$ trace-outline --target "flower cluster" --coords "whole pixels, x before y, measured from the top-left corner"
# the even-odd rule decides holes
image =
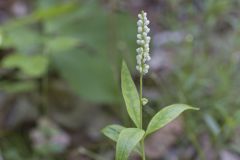
[[[151,39],[148,35],[148,33],[150,32],[150,28],[149,30],[148,26],[150,22],[147,18],[147,13],[143,11],[138,15],[138,17],[139,19],[137,23],[138,29],[137,39],[137,43],[139,46],[140,47],[136,49],[137,53],[136,60],[137,58],[137,64],[136,69],[142,74],[146,74],[148,71],[149,67],[150,66],[145,63],[151,59],[149,55],[149,44]]]

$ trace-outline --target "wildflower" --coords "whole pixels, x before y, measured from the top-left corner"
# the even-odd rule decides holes
[[[137,63],[136,69],[142,74],[144,74],[148,73],[149,67],[149,65],[145,63],[151,59],[149,53],[149,46],[151,38],[148,35],[149,31],[150,33],[150,28],[147,26],[151,23],[150,22],[147,18],[147,13],[143,11],[138,15],[138,17],[139,19],[137,23],[137,30],[138,32],[137,37],[137,41],[136,41],[139,46],[140,47],[136,49],[137,55],[136,57]]]

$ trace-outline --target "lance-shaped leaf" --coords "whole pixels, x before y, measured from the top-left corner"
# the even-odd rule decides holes
[[[126,128],[120,125],[112,124],[114,125],[109,125],[102,129],[102,133],[109,138],[114,141],[117,142],[120,132],[124,129]]]
[[[143,130],[136,128],[125,128],[127,129],[123,129],[120,134],[117,142],[116,153],[116,155],[115,160],[127,160],[130,154],[143,137],[145,133]]]
[[[102,129],[102,133],[107,137],[114,141],[115,142],[117,142],[120,132],[124,129],[126,128],[120,125],[112,124],[114,125],[109,125]],[[142,153],[141,154],[141,149],[140,144],[137,144],[136,148],[135,146],[135,151],[139,154],[141,155]]]
[[[198,108],[194,108],[190,106],[183,104],[175,104],[168,106],[158,112],[151,120],[147,128],[146,135],[147,135],[163,127],[180,115],[182,112],[189,109],[198,110]]]
[[[138,92],[134,83],[131,77],[131,75],[125,62],[123,61],[122,65],[121,76],[121,82],[122,92],[126,105],[128,113],[130,117],[138,128],[140,128],[140,102]]]

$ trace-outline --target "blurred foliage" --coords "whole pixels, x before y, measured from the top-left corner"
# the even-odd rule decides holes
[[[183,0],[168,4],[180,10],[164,18],[167,19],[167,24],[162,25],[167,28],[171,27],[173,31],[179,29],[187,34],[185,41],[178,44],[168,44],[164,47],[172,50],[177,53],[173,59],[174,67],[170,75],[164,77],[152,76],[161,94],[158,101],[161,106],[167,105],[174,101],[190,104],[202,108],[199,114],[194,114],[189,113],[186,119],[186,129],[189,137],[197,149],[201,141],[198,137],[208,130],[215,148],[223,148],[230,145],[234,141],[232,136],[236,131],[239,126],[239,111],[240,101],[237,97],[240,93],[238,89],[240,77],[239,72],[240,65],[239,54],[239,45],[240,41],[239,32],[239,24],[236,20],[239,14],[237,11],[239,6],[239,1],[222,1],[210,0],[203,3],[199,2],[184,4]],[[172,22],[171,19],[177,20],[182,18],[182,23]],[[181,9],[186,5],[188,5],[186,10]],[[199,149],[201,153],[204,149],[200,147]],[[160,19],[164,19],[163,14]],[[168,19],[171,21],[168,24]]]
[[[56,83],[56,79],[65,81],[72,91],[79,96],[81,100],[87,101],[98,105],[107,104],[121,118],[119,114],[122,107],[117,108],[121,103],[122,99],[119,93],[119,67],[122,58],[126,59],[132,70],[135,63],[135,42],[136,28],[134,16],[119,4],[126,3],[127,8],[134,10],[127,1],[70,0],[38,0],[34,1],[25,1],[29,8],[28,14],[22,17],[10,18],[0,26],[0,64],[1,68],[0,75],[1,80],[0,85],[1,94],[6,93],[11,97],[34,93],[39,94],[41,103],[35,103],[32,107],[48,112],[47,105],[47,92],[51,84]],[[158,91],[158,98],[152,102],[156,108],[145,108],[152,116],[160,107],[176,102],[186,103],[201,108],[201,112],[187,114],[185,129],[187,136],[198,151],[198,156],[202,154],[204,148],[201,148],[201,136],[204,132],[212,137],[211,141],[216,149],[230,148],[240,154],[240,141],[233,139],[240,122],[240,114],[239,110],[240,100],[238,99],[240,86],[239,61],[240,28],[239,11],[240,4],[239,0],[222,1],[218,0],[191,1],[181,0],[174,0],[170,1],[143,1],[144,7],[149,6],[152,21],[153,33],[160,31],[181,32],[187,33],[184,41],[178,44],[170,43],[160,47],[174,52],[172,70],[167,74],[162,73],[158,74],[154,72],[150,75],[154,83],[146,83],[146,89],[151,88]],[[41,154],[33,152],[27,131],[18,130],[11,132],[0,131],[0,152],[6,160],[39,159],[65,159],[66,155],[57,157],[54,153]],[[57,99],[59,110],[66,104],[66,93]],[[86,105],[77,105],[77,107],[90,108]],[[70,110],[73,106],[62,111],[67,114],[66,110]],[[12,109],[7,107],[7,111]],[[0,113],[0,123],[2,118]]]
[[[44,75],[47,71],[48,63],[48,59],[42,55],[26,56],[27,55],[15,54],[13,55],[11,55],[5,58],[2,64],[3,69],[4,68],[13,69],[15,68],[20,70],[21,72],[19,73],[21,77],[21,75],[25,75],[29,77],[40,77]]]
[[[109,103],[119,103],[118,89],[117,84],[117,78],[114,74],[121,58],[118,50],[124,49],[128,52],[133,51],[135,45],[128,45],[134,43],[134,34],[130,34],[134,32],[134,22],[131,17],[123,13],[116,13],[106,10],[95,1],[72,1],[59,3],[59,1],[41,1],[36,2],[37,9],[30,15],[21,19],[13,20],[5,24],[2,29],[5,36],[4,47],[14,47],[16,51],[17,55],[11,55],[5,58],[2,64],[3,67],[12,68],[18,68],[24,73],[31,77],[39,77],[45,72],[48,60],[51,65],[51,67],[58,71],[63,78],[67,81],[73,90],[83,98],[94,102]],[[42,54],[37,56],[23,56],[27,54],[33,55]],[[109,33],[109,26],[114,31]]]

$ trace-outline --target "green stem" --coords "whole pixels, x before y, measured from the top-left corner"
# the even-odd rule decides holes
[[[140,111],[140,115],[141,121],[140,126],[142,130],[143,128],[143,113],[142,115],[143,111],[142,97],[142,93],[143,79],[143,73],[140,73],[140,98],[139,96],[140,100],[140,109],[141,107]],[[143,138],[140,143],[141,143],[142,160],[143,158],[143,160],[147,159],[145,157],[145,151],[144,142],[144,138]]]
[[[141,141],[142,155],[142,159],[145,160],[146,160],[145,156],[145,152],[144,141],[144,137]]]
[[[141,130],[143,127],[143,119],[142,110],[143,109],[142,105],[143,107],[142,102],[142,85],[143,81],[142,83],[143,79],[142,81],[143,77],[142,72],[140,75],[140,97],[139,95],[140,103],[140,109],[141,107],[140,112],[140,121],[141,119],[140,124]]]

